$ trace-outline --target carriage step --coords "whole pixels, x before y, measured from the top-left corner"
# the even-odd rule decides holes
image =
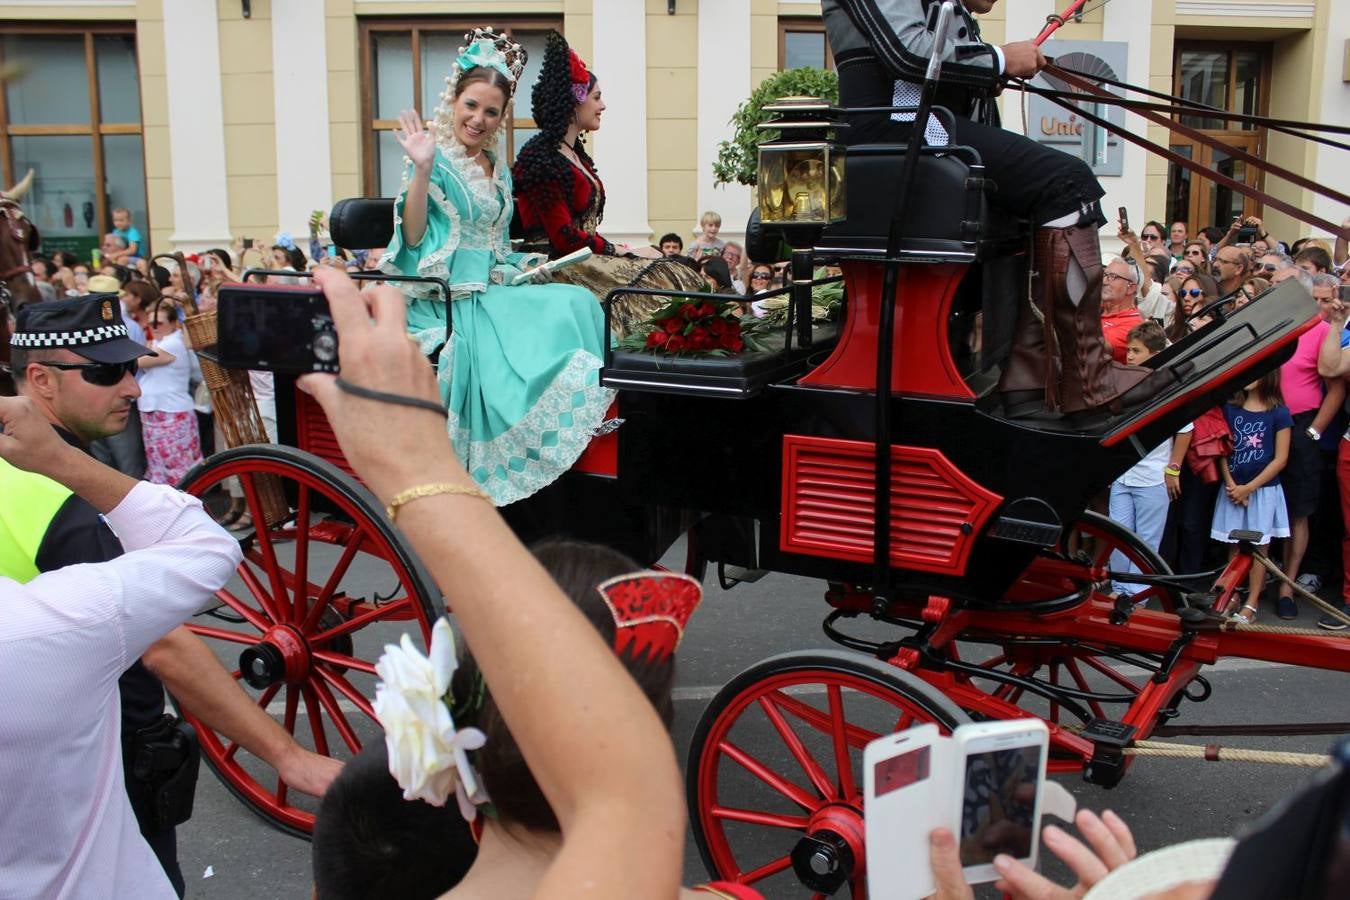
[[[1062,529],[1060,525],[1022,519],[1006,516],[1001,516],[995,520],[990,532],[991,536],[1005,541],[1035,545],[1041,547],[1052,547],[1057,545],[1061,537]]]
[[[1115,787],[1123,777],[1125,770],[1124,750],[1132,741],[1137,731],[1136,726],[1121,722],[1100,718],[1091,718],[1079,736],[1093,742],[1094,748],[1093,758],[1084,766],[1083,775],[1085,781],[1108,788]]]

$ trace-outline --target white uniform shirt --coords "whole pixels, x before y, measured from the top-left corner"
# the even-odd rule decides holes
[[[197,500],[167,487],[140,482],[107,518],[127,552],[109,562],[72,566],[40,575],[24,585],[0,576],[0,681],[5,698],[0,717],[0,900],[43,898],[175,898],[175,893],[146,841],[141,836],[123,784],[118,677],[153,643],[198,610],[231,575],[241,556],[237,542],[209,518]]]

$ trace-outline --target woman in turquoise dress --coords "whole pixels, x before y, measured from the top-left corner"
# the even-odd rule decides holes
[[[408,158],[402,188],[395,205],[395,234],[380,264],[388,273],[440,277],[450,284],[450,327],[447,339],[446,304],[437,290],[421,284],[406,286],[409,331],[428,354],[438,351],[438,376],[453,447],[472,475],[500,507],[524,498],[553,482],[574,463],[603,424],[613,393],[599,386],[605,331],[602,310],[584,287],[533,282],[511,287],[511,279],[544,261],[539,254],[511,253],[507,230],[513,214],[511,175],[492,149],[526,56],[523,49],[489,29],[467,35],[429,130],[414,111],[404,112],[395,135]]]

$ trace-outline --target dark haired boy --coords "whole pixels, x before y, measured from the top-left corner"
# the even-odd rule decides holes
[[[681,237],[675,233],[667,233],[660,238],[659,245],[659,249],[665,257],[677,257],[683,255],[683,242]]]

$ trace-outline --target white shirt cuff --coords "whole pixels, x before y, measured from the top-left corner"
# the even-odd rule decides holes
[[[998,73],[1001,77],[1006,71],[1006,62],[1004,54],[1000,46],[992,45],[991,46],[997,59],[998,69]]]

